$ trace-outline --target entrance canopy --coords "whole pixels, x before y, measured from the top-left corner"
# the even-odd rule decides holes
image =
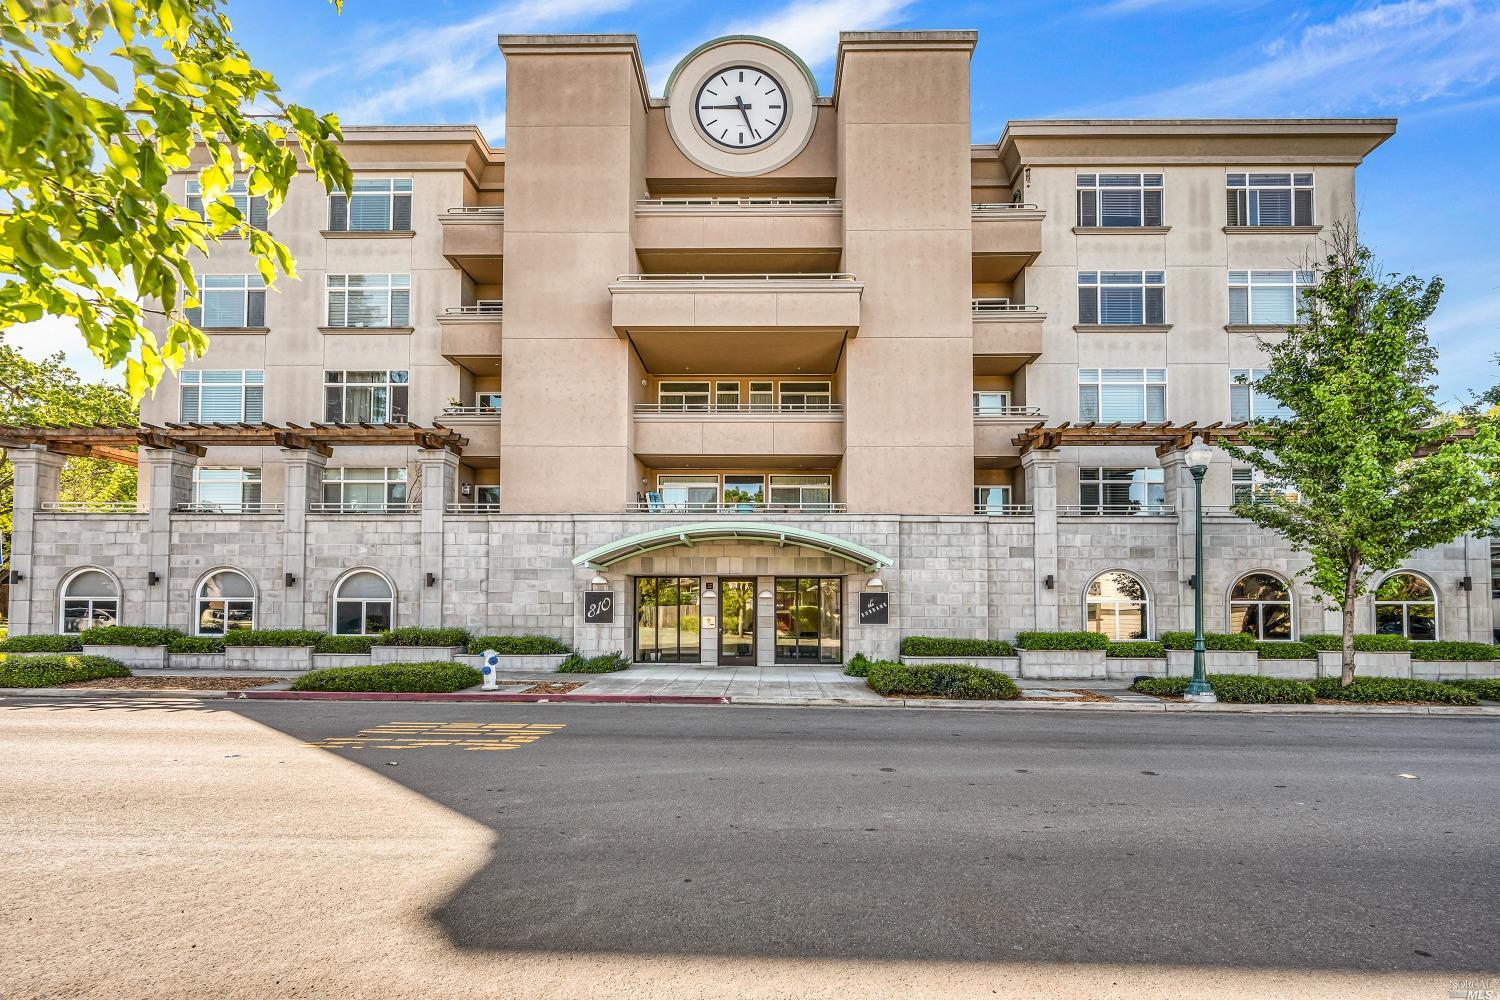
[[[792,526],[761,522],[704,522],[666,527],[625,537],[595,548],[573,559],[573,564],[595,570],[604,569],[630,558],[673,546],[692,546],[700,542],[751,541],[774,543],[780,546],[792,545],[841,557],[860,565],[870,572],[895,564],[892,558],[844,539]]]

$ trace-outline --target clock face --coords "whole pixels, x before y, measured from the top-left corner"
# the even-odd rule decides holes
[[[788,101],[782,84],[765,70],[749,66],[736,66],[718,72],[703,83],[698,92],[694,107],[696,121],[703,134],[720,146],[735,150],[746,150],[760,146],[777,136],[787,119]]]

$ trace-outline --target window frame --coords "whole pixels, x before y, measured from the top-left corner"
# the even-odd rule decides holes
[[[1150,641],[1154,636],[1154,625],[1152,611],[1153,602],[1150,589],[1139,575],[1128,570],[1116,568],[1102,571],[1094,576],[1084,588],[1084,630],[1106,635],[1112,642],[1135,641]],[[1143,597],[1138,601],[1100,597],[1096,599],[1091,592],[1106,576],[1121,575],[1129,578],[1139,585]],[[1141,635],[1120,636],[1120,609],[1129,607],[1140,607]],[[1115,627],[1112,633],[1100,628],[1094,628],[1095,620],[1091,618],[1091,609],[1095,607],[1103,608],[1107,606],[1114,610],[1113,620]],[[1097,623],[1103,624],[1102,611]]]
[[[778,381],[776,386],[777,400],[779,409],[804,412],[825,410],[832,405],[832,380],[808,379]],[[790,395],[799,398],[801,402],[787,402],[787,385],[802,387],[791,391]]]
[[[336,581],[332,591],[332,612],[330,633],[337,635],[374,635],[379,633],[368,629],[368,604],[386,604],[387,629],[396,628],[397,595],[395,586],[385,574],[367,567],[359,567],[346,572]],[[341,591],[349,581],[363,575],[369,575],[381,581],[387,589],[389,595],[384,598],[360,597],[341,597]],[[347,632],[340,629],[340,604],[359,604],[359,632]]]
[[[1226,631],[1235,632],[1234,617],[1237,608],[1253,608],[1256,627],[1252,634],[1259,642],[1295,641],[1298,634],[1297,625],[1297,608],[1294,590],[1290,581],[1280,574],[1265,570],[1252,570],[1241,575],[1232,583],[1228,593],[1228,611],[1226,621]],[[1274,580],[1284,589],[1285,599],[1267,600],[1256,598],[1240,598],[1235,596],[1240,587],[1255,576],[1263,576]],[[1266,632],[1266,608],[1286,608],[1287,634],[1283,637],[1267,637]],[[1239,632],[1247,631],[1242,627]]]
[[[410,273],[390,272],[355,273],[343,272],[325,274],[325,301],[324,318],[328,329],[405,329],[411,327],[411,298],[412,286]],[[353,291],[364,293],[385,291],[385,323],[355,324],[349,323],[349,293]],[[385,278],[385,285],[363,284],[356,288],[348,283],[350,278],[368,279]],[[335,317],[335,296],[341,296],[341,316]],[[400,315],[397,309],[398,300],[401,304]],[[395,322],[399,315],[403,322]]]
[[[1078,410],[1080,422],[1089,423],[1137,422],[1162,423],[1167,421],[1169,409],[1169,372],[1167,368],[1114,369],[1110,368],[1078,368],[1079,404]],[[1141,406],[1138,416],[1113,417],[1105,415],[1106,387],[1139,387]],[[1106,378],[1111,373],[1118,375],[1124,373],[1139,374],[1140,378]],[[1092,390],[1094,417],[1087,416],[1088,404],[1086,400]],[[1159,400],[1159,413],[1153,415],[1153,398]],[[1109,401],[1113,405],[1120,401],[1117,396]]]
[[[702,617],[703,595],[702,578],[694,576],[644,575],[632,577],[633,663],[700,663],[703,655]],[[664,647],[660,641],[663,604],[657,599],[650,605],[654,612],[652,629],[653,645],[649,651],[642,646],[642,584],[649,581],[656,586],[658,595],[663,582],[676,589],[677,598],[671,606],[674,610],[672,633],[676,638],[670,655],[663,654]],[[685,648],[681,640],[684,633],[691,633],[693,629],[684,629],[682,623],[686,617],[696,617],[699,623],[696,646]],[[688,588],[695,599],[687,604],[681,599]],[[696,615],[686,614],[683,609],[696,609]],[[648,658],[648,652],[656,654]]]
[[[266,195],[250,195],[248,191],[247,178],[233,179],[226,193],[246,223],[255,229],[266,231],[268,227],[268,201]],[[203,200],[201,182],[197,177],[190,177],[186,179],[184,200],[188,209],[207,221],[207,205]]]
[[[121,608],[123,604],[123,593],[119,580],[111,573],[99,566],[83,566],[72,571],[63,578],[58,591],[58,630],[60,634],[84,634],[91,628],[103,625],[121,625]],[[114,597],[87,595],[70,596],[69,589],[80,578],[91,573],[96,573],[103,577],[114,591]],[[67,614],[69,604],[87,606],[83,618],[71,617]],[[97,616],[96,606],[111,605],[112,614],[108,619],[100,620]],[[75,629],[69,627],[70,621],[88,622],[90,624]]]
[[[1400,607],[1402,615],[1402,630],[1399,635],[1413,642],[1423,642],[1438,641],[1441,637],[1441,620],[1442,614],[1439,589],[1427,575],[1410,569],[1397,569],[1386,576],[1371,590],[1372,606],[1372,625],[1376,634],[1398,634],[1390,632],[1382,632],[1380,626],[1381,607]],[[1380,590],[1393,580],[1402,577],[1412,577],[1425,585],[1430,596],[1429,600],[1383,600],[1378,596]],[[1432,634],[1430,638],[1417,639],[1411,635],[1411,610],[1413,606],[1432,606]]]
[[[830,664],[843,662],[844,630],[844,577],[823,575],[774,576],[772,582],[773,605],[772,610],[772,657],[775,664]],[[792,656],[782,656],[782,649],[784,644],[783,615],[788,610],[783,601],[783,593],[799,596],[805,592],[804,583],[814,584],[818,594],[818,628],[812,644],[804,643],[804,634],[799,628],[791,638]],[[830,616],[827,607],[827,597],[831,593],[837,598],[831,614],[833,629],[826,628]],[[801,656],[800,651],[809,644],[816,650],[816,656]],[[806,606],[799,603],[789,605],[792,620],[797,617],[797,609]],[[825,649],[824,641],[831,633],[834,641],[831,647]],[[792,582],[792,590],[787,592],[782,585]]]
[[[178,375],[179,405],[179,421],[184,423],[264,423],[264,404],[265,372],[258,369],[182,369]],[[239,416],[232,420],[204,420],[204,388],[239,389]],[[238,372],[238,381],[232,381],[221,378]],[[208,382],[205,376],[221,376],[219,380]],[[190,412],[189,397],[195,399]]]
[[[230,616],[233,610],[229,605],[248,605],[248,624],[235,626],[235,630],[255,628],[258,615],[258,590],[248,574],[232,567],[218,567],[205,574],[194,588],[194,635],[200,636],[221,637],[228,635],[229,631]],[[212,598],[203,596],[205,589],[213,579],[226,574],[238,576],[245,581],[251,592],[250,598],[236,597],[226,597]],[[224,627],[218,631],[203,631],[205,604],[223,603]]]
[[[1168,325],[1165,308],[1166,271],[1093,270],[1077,272],[1078,302],[1079,306],[1078,321],[1079,326],[1148,327]],[[1105,295],[1110,292],[1139,292],[1138,300],[1126,306],[1132,310],[1129,321],[1111,320],[1105,310],[1120,308],[1110,301],[1120,297]]]
[[[1230,407],[1229,418],[1231,422],[1250,422],[1291,419],[1291,411],[1274,399],[1261,393],[1257,388],[1259,381],[1269,373],[1269,369],[1258,368],[1246,369],[1231,368],[1230,373]],[[1258,414],[1257,401],[1271,403],[1272,414],[1264,416]],[[1237,416],[1241,412],[1246,413],[1244,417]]]
[[[1121,230],[1162,228],[1164,224],[1164,172],[1120,172],[1075,173],[1077,227],[1084,229],[1102,229]],[[1136,195],[1136,223],[1109,223],[1105,221],[1105,193],[1132,192]],[[1105,184],[1105,178],[1116,178],[1116,183]]]
[[[198,328],[211,330],[262,329],[266,327],[266,284],[260,274],[215,274],[199,273],[194,276],[197,286],[199,306],[184,308],[185,317],[190,324]],[[238,297],[239,321],[227,323],[220,322],[206,323],[209,295]]]
[[[359,369],[325,370],[323,383],[325,423],[373,423],[401,422],[409,419],[409,370],[381,370]],[[348,419],[350,412],[349,392],[350,388],[371,391],[371,415],[369,421],[352,421]],[[385,381],[362,380],[356,381],[350,380],[349,375],[382,371],[385,375]],[[385,414],[383,419],[379,418],[374,406],[375,392],[384,388]],[[336,414],[333,404],[335,390],[338,400]]]
[[[819,474],[789,473],[767,474],[766,497],[767,506],[783,508],[801,512],[830,512],[834,506],[832,476]],[[825,501],[809,502],[802,498],[810,491],[821,491],[825,489],[829,498]],[[799,498],[797,501],[778,500],[775,494],[777,489],[786,490],[796,490]],[[788,483],[787,479],[818,479],[819,483]],[[778,478],[784,482],[778,483]]]
[[[258,509],[262,502],[262,469],[258,467],[228,466],[195,466],[192,473],[193,507],[206,510],[210,509],[225,513],[242,513],[249,509]],[[239,473],[236,477],[226,476],[217,483],[224,486],[238,485],[240,496],[238,501],[205,500],[202,495],[203,473]]]
[[[972,391],[972,407],[973,415],[977,417],[996,417],[1005,416],[1007,411],[1011,408],[1012,390],[1007,389],[999,390],[981,390],[977,389]],[[994,402],[997,398],[999,403]]]
[[[1311,227],[1316,225],[1316,172],[1228,169],[1226,173],[1226,226],[1234,228],[1257,228],[1270,229]],[[1263,192],[1287,192],[1287,222],[1261,222]],[[1284,182],[1280,181],[1281,176],[1288,179]]]
[[[1229,326],[1262,326],[1283,327],[1300,323],[1305,315],[1303,292],[1318,285],[1317,272],[1306,270],[1268,270],[1241,269],[1227,271],[1228,321]],[[1256,316],[1256,290],[1264,292],[1290,290],[1291,317],[1285,320],[1265,318],[1264,314]],[[1243,318],[1236,317],[1239,305],[1243,305]],[[1242,304],[1236,301],[1240,291],[1243,299]],[[1287,276],[1285,282],[1276,279],[1283,275]]]
[[[711,409],[715,395],[715,388],[712,380],[675,379],[670,381],[661,381],[657,383],[657,404],[659,409],[675,412],[706,412]]]
[[[322,507],[354,512],[365,511],[376,512],[396,507],[404,507],[412,504],[410,489],[412,479],[406,466],[325,466],[319,484]],[[382,502],[349,501],[346,488],[350,486],[370,486],[378,483],[382,485]],[[348,471],[381,472],[381,478],[372,477],[353,479],[348,478]],[[330,486],[336,487],[337,500],[328,499]]]
[[[1009,484],[974,484],[974,508],[976,513],[981,514],[991,513],[995,507],[1002,508],[1001,514],[1004,508],[1013,506],[1013,487]],[[992,491],[999,491],[1002,499],[997,503],[984,495]]]
[[[1170,506],[1166,498],[1164,469],[1160,467],[1127,468],[1121,467],[1080,466],[1078,470],[1079,478],[1079,509],[1085,513],[1100,516],[1160,516]],[[1132,497],[1138,486],[1145,497],[1141,500],[1129,499],[1124,503],[1108,502],[1106,486],[1128,484],[1127,497]],[[1095,502],[1085,501],[1085,487],[1096,487],[1097,495]],[[1153,487],[1160,487],[1160,500],[1152,500]],[[1109,477],[1108,473],[1129,473],[1131,478]]]
[[[356,233],[401,233],[412,232],[413,178],[354,178],[354,188],[350,193],[337,188],[328,195],[328,231]],[[354,227],[355,202],[359,200],[382,200],[384,204],[384,225]],[[396,224],[403,216],[407,225],[398,228]],[[384,184],[383,191],[373,186]]]

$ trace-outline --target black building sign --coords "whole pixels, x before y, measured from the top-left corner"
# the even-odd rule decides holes
[[[884,593],[860,593],[859,598],[859,624],[874,625],[885,625],[889,623],[889,596]]]
[[[610,592],[587,591],[582,594],[584,609],[584,624],[612,624],[614,620],[614,594]]]

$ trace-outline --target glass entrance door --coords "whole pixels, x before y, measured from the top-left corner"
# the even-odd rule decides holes
[[[756,601],[755,580],[725,578],[720,581],[719,651],[718,662],[722,665],[756,665]]]

